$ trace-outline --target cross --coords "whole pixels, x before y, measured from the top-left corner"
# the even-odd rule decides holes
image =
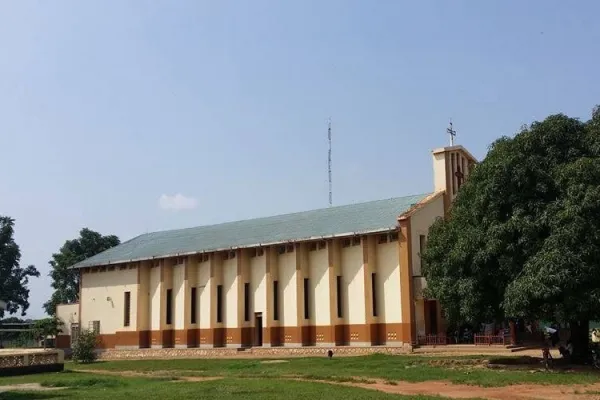
[[[454,144],[454,137],[456,136],[456,132],[457,131],[453,130],[453,126],[452,121],[450,121],[449,126],[449,128],[447,128],[447,132],[450,136],[450,143],[452,147]]]
[[[457,170],[454,175],[455,175],[457,179],[458,186],[459,190],[464,180],[464,174],[461,172],[460,167],[461,166],[457,166]]]

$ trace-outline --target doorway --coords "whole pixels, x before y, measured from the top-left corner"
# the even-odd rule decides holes
[[[433,300],[429,300],[427,305],[428,316],[427,316],[429,324],[429,329],[431,331],[427,333],[432,334],[434,335],[438,334],[437,305],[437,301]]]
[[[263,344],[263,324],[262,313],[255,313],[255,325],[254,346],[261,347]]]

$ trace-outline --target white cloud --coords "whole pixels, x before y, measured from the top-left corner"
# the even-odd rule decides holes
[[[187,210],[196,208],[197,204],[197,200],[191,197],[187,197],[179,193],[172,196],[164,194],[161,195],[159,199],[159,205],[162,209],[169,210]]]

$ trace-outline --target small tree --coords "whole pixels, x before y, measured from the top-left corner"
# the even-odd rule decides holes
[[[76,341],[73,345],[72,352],[72,357],[73,361],[80,363],[91,363],[96,360],[95,346],[96,348],[97,336],[93,330],[82,330],[79,335]]]
[[[59,334],[62,330],[63,322],[55,317],[48,318],[42,319],[35,321],[33,328],[34,334],[37,340],[43,340],[43,347],[46,348],[46,340],[48,336],[55,336]]]

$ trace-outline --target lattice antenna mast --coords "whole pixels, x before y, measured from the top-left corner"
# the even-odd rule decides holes
[[[328,141],[329,145],[328,156],[328,172],[329,194],[329,205],[331,208],[333,199],[332,196],[332,140],[331,123],[331,119],[329,119],[328,126]]]
[[[447,129],[447,133],[449,134],[450,138],[450,146],[454,146],[454,139],[456,135],[456,131],[453,129],[453,125],[452,120],[450,120],[449,125],[449,126]]]

